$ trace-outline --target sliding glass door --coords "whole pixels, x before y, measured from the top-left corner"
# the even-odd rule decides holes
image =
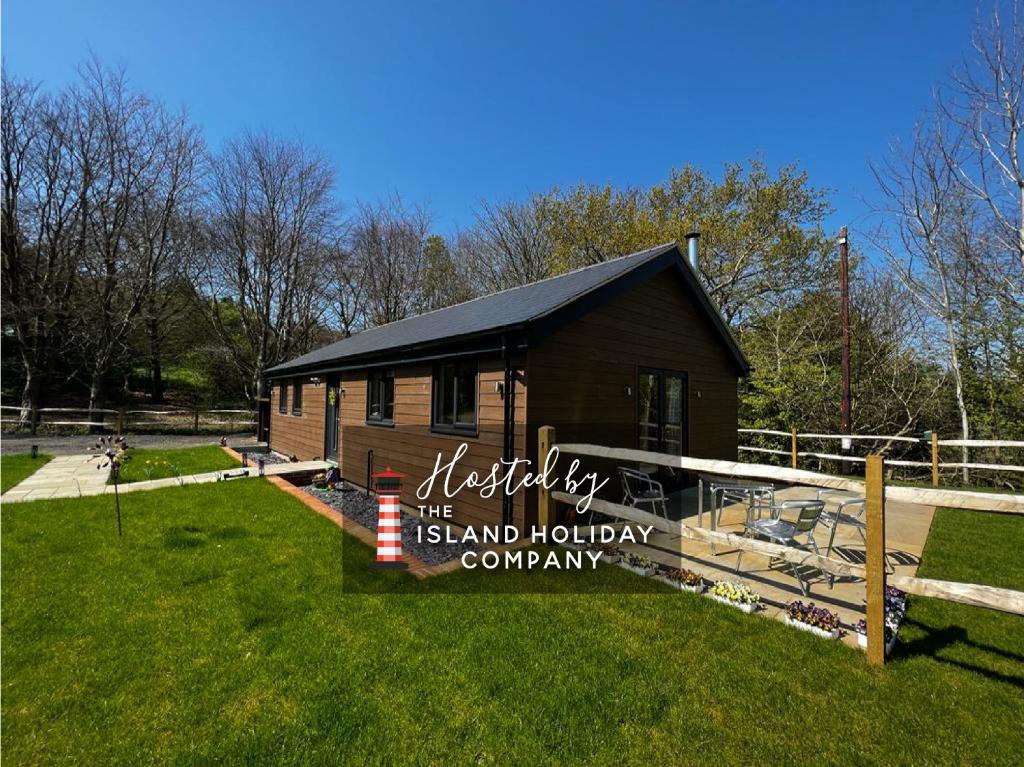
[[[637,421],[638,449],[684,456],[687,450],[687,416],[686,407],[687,385],[686,374],[674,371],[641,368],[638,372],[637,399],[638,406]]]

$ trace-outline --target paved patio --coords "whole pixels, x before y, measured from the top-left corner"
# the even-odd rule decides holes
[[[864,616],[865,586],[862,580],[837,577],[832,587],[820,571],[804,571],[809,583],[809,596],[803,596],[799,584],[786,563],[769,564],[768,557],[749,551],[743,553],[741,571],[735,572],[738,550],[719,546],[714,554],[707,544],[656,532],[652,534],[647,545],[627,545],[622,548],[643,554],[666,566],[687,568],[712,581],[726,579],[745,583],[761,596],[764,607],[762,614],[781,620],[786,605],[794,600],[812,601],[837,613],[849,633],[843,640],[856,646],[857,638],[852,627]],[[934,507],[889,501],[886,505],[886,546],[888,563],[899,574],[915,576],[934,513]],[[831,557],[859,564],[864,564],[866,549],[855,528],[839,525]],[[672,494],[669,500],[669,517],[695,527],[699,526],[697,489],[691,488]],[[747,511],[741,504],[723,508],[718,525],[719,531],[742,534]],[[789,487],[776,492],[777,500],[814,499],[816,488]],[[822,554],[826,551],[830,529],[820,524],[814,536]],[[710,528],[710,501],[706,500],[702,526]],[[840,495],[832,495],[826,503],[830,509],[845,498]]]

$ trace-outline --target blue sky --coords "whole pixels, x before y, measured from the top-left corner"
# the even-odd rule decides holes
[[[808,171],[813,184],[834,190],[832,226],[863,220],[864,198],[875,192],[866,160],[883,156],[890,137],[907,134],[931,101],[932,90],[965,52],[976,9],[970,0],[914,2],[706,2],[702,3],[436,2],[115,2],[108,0],[4,0],[2,52],[8,71],[58,87],[74,78],[76,65],[92,50],[106,63],[126,65],[132,83],[173,106],[185,105],[212,147],[248,128],[265,129],[317,145],[336,165],[341,200],[373,199],[398,191],[407,200],[428,203],[441,233],[469,224],[478,200],[519,198],[554,186],[581,182],[647,185],[663,179],[671,167],[691,162],[718,174],[724,162],[745,160],[760,151],[771,166],[795,161]]]

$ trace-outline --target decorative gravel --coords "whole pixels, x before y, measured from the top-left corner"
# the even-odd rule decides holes
[[[241,454],[245,454],[251,463],[255,463],[258,459],[262,457],[265,465],[287,463],[287,458],[269,450],[263,446],[232,446],[232,449]]]
[[[308,484],[303,489],[346,517],[370,530],[376,532],[378,524],[378,506],[377,497],[345,483],[340,490],[321,489]],[[479,550],[473,543],[427,543],[425,529],[423,543],[419,542],[418,528],[429,525],[429,521],[402,511],[401,518],[403,553],[412,555],[426,564],[441,564],[459,558],[465,552]]]

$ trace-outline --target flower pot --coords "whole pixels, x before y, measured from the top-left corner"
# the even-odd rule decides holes
[[[625,560],[621,560],[618,564],[618,566],[629,571],[641,576],[648,577],[653,575],[657,572],[655,567],[645,568],[639,567],[628,564]]]
[[[790,626],[826,639],[838,639],[840,630],[836,629],[829,631],[823,629],[791,618],[787,615],[785,618],[785,623]]]
[[[600,559],[604,562],[608,564],[615,564],[621,562],[621,554],[616,553],[611,555],[610,554],[602,553]]]
[[[896,643],[896,633],[894,632],[891,638],[885,643],[885,652],[886,656],[890,655]],[[858,641],[858,645],[863,649],[867,650],[867,638],[866,634],[857,633]]]
[[[705,584],[701,584],[696,586],[691,586],[680,581],[661,576],[655,576],[655,579],[675,589],[686,591],[693,593],[703,593],[707,588]]]
[[[734,608],[748,614],[752,613],[758,608],[758,603],[741,603],[732,601],[714,594],[709,593],[707,596],[715,601]]]

